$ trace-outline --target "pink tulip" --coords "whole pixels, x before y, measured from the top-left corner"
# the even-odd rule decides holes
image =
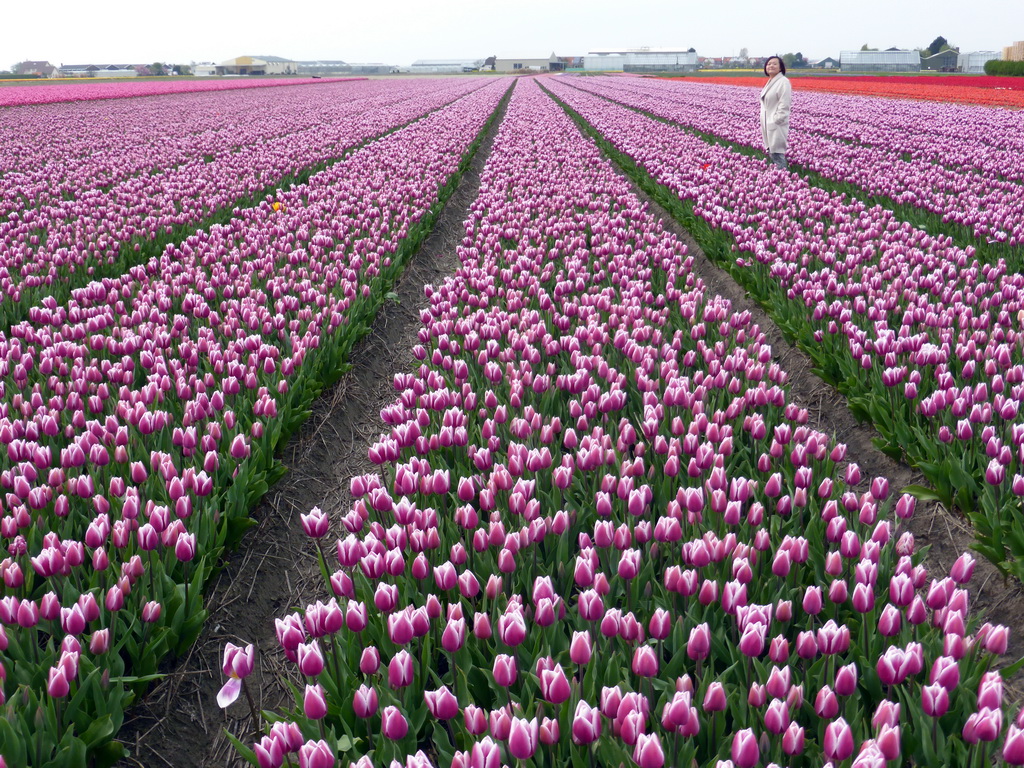
[[[222,670],[228,680],[220,690],[217,697],[218,704],[222,709],[230,706],[238,697],[241,691],[243,679],[253,672],[255,657],[254,645],[250,644],[242,648],[229,642],[225,645]]]
[[[826,727],[823,745],[823,751],[830,760],[842,761],[850,757],[854,749],[854,743],[852,731],[844,719],[841,717],[829,723]]]
[[[470,764],[471,768],[501,768],[502,763],[501,746],[489,737],[484,737],[480,742],[476,742],[471,749]]]
[[[697,660],[706,658],[710,652],[710,632],[708,624],[704,623],[696,626],[691,630],[686,648],[690,659]]]
[[[560,727],[558,721],[550,718],[545,717],[541,722],[539,728],[539,740],[541,744],[550,745],[558,743],[560,736]]]
[[[764,716],[765,728],[770,732],[776,734],[780,734],[787,729],[790,723],[790,719],[788,709],[785,701],[780,699],[773,699],[769,704]]]
[[[66,697],[70,691],[70,685],[66,671],[63,667],[60,666],[48,669],[47,692],[51,698],[58,699]]]
[[[526,760],[531,758],[537,750],[539,736],[539,727],[537,717],[528,721],[522,718],[513,718],[508,738],[508,749],[510,754],[518,760]]]
[[[571,694],[570,684],[559,664],[552,670],[545,670],[540,673],[541,696],[547,701],[557,705],[567,700]]]
[[[818,693],[815,700],[814,708],[819,717],[826,720],[833,718],[838,714],[839,708],[838,700],[830,687],[826,685],[821,688]]]
[[[514,684],[517,678],[517,665],[514,657],[503,654],[498,654],[495,657],[492,671],[497,684],[506,688]]]
[[[307,677],[315,677],[323,671],[325,662],[318,640],[314,639],[309,643],[300,643],[296,649],[297,660],[300,672]]]
[[[361,672],[365,675],[371,675],[376,674],[380,666],[380,656],[376,647],[370,646],[363,649],[361,654],[359,667]]]
[[[757,740],[752,729],[748,728],[735,732],[731,748],[731,757],[734,764],[740,768],[753,768],[760,760],[760,752]]]
[[[402,649],[394,656],[389,664],[388,671],[388,679],[389,685],[393,688],[402,688],[407,687],[412,684],[414,675],[412,656],[406,650]]]
[[[633,759],[640,768],[662,768],[665,762],[665,758],[660,739],[657,734],[640,734],[634,749],[633,755]]]
[[[362,719],[366,719],[375,714],[378,708],[378,696],[375,689],[362,684],[355,692],[353,702],[353,708],[356,715]]]
[[[586,664],[590,661],[592,654],[592,646],[589,631],[584,630],[580,632],[574,632],[570,644],[570,659],[573,663],[581,666]]]
[[[313,720],[321,720],[327,713],[326,695],[323,689],[319,684],[314,685],[306,684],[305,693],[303,706],[306,717]]]
[[[481,735],[487,731],[487,717],[484,710],[474,705],[467,705],[463,711],[464,725],[469,733],[475,735]]]
[[[450,690],[445,685],[434,691],[425,691],[424,696],[428,709],[433,716],[440,720],[449,720],[457,716],[459,710],[457,700]]]
[[[834,689],[836,694],[842,696],[850,696],[856,691],[857,685],[857,674],[856,665],[852,663],[842,667],[837,670]]]
[[[638,646],[634,652],[632,663],[632,669],[635,674],[641,677],[653,677],[658,674],[659,664],[653,647],[649,646]]]
[[[336,761],[334,753],[325,741],[320,740],[315,742],[310,741],[303,745],[299,750],[299,768],[334,768]]]
[[[782,746],[784,753],[793,757],[803,753],[805,741],[805,730],[796,721],[792,721],[788,726],[783,736]]]
[[[727,699],[723,684],[717,681],[713,681],[709,685],[705,693],[702,707],[705,712],[715,712],[724,711],[727,707]]]
[[[581,700],[577,703],[572,724],[572,739],[574,744],[581,745],[590,744],[601,736],[601,724],[600,711],[597,707],[591,708],[585,701]]]
[[[381,721],[381,732],[388,740],[401,740],[407,735],[409,728],[407,720],[398,708],[393,706],[387,706],[382,710]]]
[[[1007,732],[1004,742],[1002,752],[1002,759],[1010,765],[1017,766],[1024,765],[1024,733],[1019,726],[1015,724],[1011,724]]]

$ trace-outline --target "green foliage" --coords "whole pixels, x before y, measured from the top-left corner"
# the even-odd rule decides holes
[[[949,47],[948,41],[943,36],[937,36],[926,49],[929,55],[934,55]]]
[[[1003,76],[1024,76],[1024,61],[1013,61],[991,60],[986,62],[984,67],[986,75]]]

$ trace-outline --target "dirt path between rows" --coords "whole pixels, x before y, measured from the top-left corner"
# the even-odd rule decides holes
[[[314,546],[301,529],[299,515],[318,505],[336,521],[351,508],[347,482],[354,475],[377,470],[367,457],[367,448],[384,429],[379,410],[394,401],[393,374],[414,369],[418,362],[411,353],[421,324],[419,312],[428,305],[422,287],[439,283],[457,267],[456,247],[464,236],[463,222],[479,192],[479,177],[504,114],[504,104],[421,250],[412,258],[393,290],[398,298],[382,307],[367,336],[355,346],[349,361],[353,369],[314,403],[312,414],[280,456],[289,473],[271,489],[252,514],[259,524],[249,531],[212,586],[207,602],[210,618],[196,645],[127,717],[119,737],[131,754],[117,768],[232,768],[245,765],[224,734],[225,727],[248,744],[252,744],[252,719],[243,697],[226,711],[219,709],[215,696],[224,682],[220,658],[225,642],[254,643],[258,656],[257,669],[247,681],[258,709],[281,711],[295,706],[292,695],[284,683],[291,671],[278,647],[273,620],[328,595],[317,566]]]

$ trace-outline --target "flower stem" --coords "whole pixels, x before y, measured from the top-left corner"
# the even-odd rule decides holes
[[[247,700],[253,720],[253,736],[254,740],[257,739],[260,733],[261,721],[257,708],[246,683],[245,678],[241,682],[242,688]]]

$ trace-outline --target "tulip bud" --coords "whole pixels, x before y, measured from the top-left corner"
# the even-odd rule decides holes
[[[739,768],[752,768],[757,765],[760,760],[760,751],[757,739],[752,729],[748,728],[739,731],[734,734],[731,750],[731,756],[734,764]]]
[[[409,728],[407,720],[398,708],[393,706],[388,706],[382,711],[381,728],[381,733],[387,738],[391,740],[401,740],[407,735]]]

